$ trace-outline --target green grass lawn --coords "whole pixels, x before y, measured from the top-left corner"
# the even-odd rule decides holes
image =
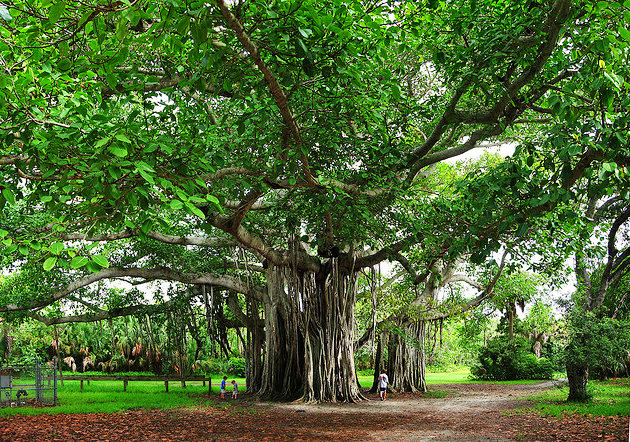
[[[179,382],[169,382],[169,393],[165,393],[164,382],[130,381],[125,392],[122,381],[92,381],[88,386],[86,381],[82,392],[80,388],[80,381],[65,381],[63,386],[59,385],[58,391],[59,407],[32,408],[28,407],[0,409],[0,417],[18,414],[52,414],[100,412],[111,413],[142,409],[167,409],[179,407],[197,407],[201,406],[224,407],[231,407],[236,404],[228,400],[221,401],[218,396],[221,376],[212,376],[212,395],[208,396],[208,386],[202,386],[201,382],[189,382],[184,390]],[[559,416],[566,413],[577,413],[585,415],[630,415],[630,380],[622,379],[603,382],[591,381],[589,385],[595,398],[587,404],[570,404],[565,402],[568,392],[567,387],[548,391],[527,399],[535,402],[533,408],[546,415]],[[469,381],[467,369],[443,373],[427,373],[426,377],[429,388],[433,384],[468,383],[481,383],[477,381]],[[365,388],[371,387],[373,376],[363,374],[359,379],[361,386]],[[519,383],[524,384],[541,382],[539,381],[506,381],[501,383],[510,384]],[[245,379],[235,378],[242,393],[245,388]],[[230,393],[229,382],[233,379],[228,377],[228,393]]]
[[[99,412],[111,413],[141,409],[165,409],[192,406],[216,405],[220,391],[219,385],[221,378],[217,376],[212,382],[212,396],[208,397],[208,386],[203,387],[201,382],[188,382],[186,388],[182,388],[180,382],[169,382],[169,392],[166,394],[164,382],[129,381],[126,393],[122,381],[91,381],[89,386],[85,381],[82,392],[80,388],[80,381],[64,381],[64,386],[58,385],[58,397],[59,405],[55,407],[33,408],[29,407],[11,408],[0,408],[0,417],[21,414],[31,415],[42,414],[86,413]],[[244,391],[245,380],[240,378],[228,378],[228,392],[231,393],[231,386],[229,382],[233,379],[238,383],[240,392]]]
[[[566,399],[568,396],[568,386],[559,389],[549,390],[539,395],[534,396],[529,399],[536,403],[534,408],[545,415],[556,416],[561,416],[565,414],[574,414],[607,416],[626,415],[630,415],[630,379],[614,379],[607,381],[589,381],[588,388],[593,396],[589,402],[585,403],[567,403]]]

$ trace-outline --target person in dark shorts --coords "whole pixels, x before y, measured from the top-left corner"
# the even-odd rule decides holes
[[[386,396],[387,388],[389,382],[388,377],[386,371],[383,371],[379,376],[379,389],[380,399],[381,401],[385,400]]]

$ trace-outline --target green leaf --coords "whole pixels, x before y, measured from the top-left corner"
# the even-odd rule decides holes
[[[40,197],[40,201],[44,203],[46,203],[52,201],[53,197],[49,195],[41,195]]]
[[[63,13],[65,9],[65,1],[59,1],[52,5],[49,11],[49,16],[48,16],[50,24],[54,24],[59,20]]]
[[[602,166],[605,171],[610,172],[615,172],[613,171],[617,168],[617,164],[614,162],[604,162]]]
[[[99,140],[95,143],[95,148],[99,148],[109,143],[111,139],[111,137],[106,137]]]
[[[46,259],[43,265],[44,270],[46,271],[50,271],[56,265],[58,257],[50,257]]]
[[[529,227],[528,223],[526,222],[520,225],[516,233],[516,236],[521,236],[525,235]]]
[[[86,269],[92,273],[98,273],[101,269],[101,267],[94,262],[93,261],[89,261],[86,265]]]
[[[53,254],[58,255],[64,250],[64,246],[63,244],[59,242],[55,242],[49,246],[49,249]]]
[[[112,154],[121,158],[125,157],[128,155],[128,151],[126,147],[123,145],[117,144],[113,144],[108,147],[108,149]]]
[[[618,30],[622,38],[623,37],[626,41],[630,42],[630,30],[629,32],[626,28],[620,27],[619,26]]]
[[[0,238],[3,238],[7,236],[9,232],[3,229],[0,229]]]
[[[122,176],[122,172],[121,169],[112,165],[109,165],[108,168],[109,175],[110,175],[112,179],[117,180]]]
[[[189,213],[198,217],[202,219],[206,218],[205,214],[198,208],[193,204],[189,202],[186,202],[185,205],[186,209]]]
[[[151,184],[155,184],[154,179],[152,175],[143,170],[139,169],[138,171],[141,176],[148,182]]]
[[[127,22],[126,18],[122,17],[118,20],[116,27],[116,38],[120,41],[122,41],[125,37],[127,33]]]
[[[182,201],[174,199],[175,200],[170,201],[169,205],[171,209],[175,210],[179,210],[183,208],[184,205]]]
[[[313,31],[310,29],[298,28],[300,29],[298,29],[301,35],[306,38],[310,37],[312,35]]]
[[[72,61],[67,58],[63,58],[57,63],[57,67],[60,71],[64,71],[64,72],[68,70],[72,67]]]
[[[101,267],[103,268],[107,268],[109,267],[109,263],[108,261],[103,255],[99,254],[93,257],[93,261]]]
[[[117,140],[130,144],[131,142],[131,141],[128,137],[123,134],[116,134],[115,137]]]
[[[143,161],[139,161],[135,163],[136,167],[140,170],[143,170],[152,173],[156,173],[156,172],[153,168]]]
[[[86,265],[89,261],[90,260],[86,257],[82,256],[76,256],[71,260],[70,264],[72,268],[77,269],[82,267]]]
[[[15,203],[15,197],[12,191],[8,188],[4,188],[2,191],[2,195],[7,202],[11,205],[14,205]]]

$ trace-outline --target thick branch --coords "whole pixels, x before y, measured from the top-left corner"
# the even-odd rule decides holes
[[[31,317],[43,323],[48,326],[69,323],[79,323],[96,322],[102,320],[112,319],[117,317],[130,316],[140,311],[148,312],[163,311],[167,309],[175,301],[171,300],[161,304],[147,305],[136,305],[119,308],[111,310],[104,310],[100,309],[96,312],[58,317],[47,317],[34,313],[30,314]]]
[[[272,95],[279,109],[285,124],[289,129],[298,147],[302,146],[303,142],[301,134],[289,105],[287,97],[280,84],[271,70],[263,60],[257,47],[246,32],[239,20],[232,13],[224,0],[215,0],[218,5],[225,20],[234,31],[238,39],[263,74]],[[307,182],[312,183],[316,183],[309,169],[307,157],[300,151],[300,155]]]
[[[238,225],[237,228],[233,228],[232,221],[232,217],[215,213],[208,214],[208,220],[213,226],[222,230],[230,234],[239,242],[241,246],[254,250],[271,262],[272,264],[280,266],[286,266],[292,263],[293,254],[277,250],[270,246],[258,236],[251,233],[243,225]],[[303,251],[298,251],[297,258],[297,266],[300,270],[316,272],[320,270],[320,263],[318,259],[309,255]]]
[[[147,280],[164,280],[181,282],[187,284],[210,284],[239,292],[257,299],[262,299],[262,288],[253,286],[235,277],[227,276],[216,276],[205,274],[191,274],[181,273],[168,268],[155,268],[151,269],[139,268],[114,268],[104,269],[97,273],[87,275],[74,281],[64,288],[41,299],[23,305],[9,304],[0,306],[0,312],[22,311],[42,308],[66,297],[81,288],[86,287],[100,280],[125,277],[140,278]]]
[[[481,304],[484,300],[488,299],[492,296],[494,288],[504,269],[505,265],[505,259],[507,255],[507,251],[504,253],[497,273],[488,286],[476,297],[468,301],[460,308],[457,311],[440,314],[430,317],[423,318],[424,320],[429,321],[441,319],[445,319],[449,317],[457,315],[474,308]]]
[[[395,259],[397,253],[417,243],[419,240],[418,236],[412,235],[400,241],[385,247],[375,253],[365,256],[357,258],[354,264],[354,268],[358,269],[367,267],[371,267],[387,259],[391,258]]]
[[[160,242],[171,244],[207,247],[232,247],[239,244],[235,241],[226,238],[208,238],[196,236],[189,236],[185,235],[181,236],[166,235],[156,231],[149,231],[146,236]],[[126,230],[118,233],[95,235],[88,235],[77,233],[64,235],[62,239],[68,241],[86,241],[90,242],[113,241],[135,237],[139,236],[138,231]]]

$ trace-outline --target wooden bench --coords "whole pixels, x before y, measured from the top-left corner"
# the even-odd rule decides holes
[[[153,376],[135,375],[117,375],[113,376],[107,375],[64,375],[58,379],[69,380],[76,380],[80,381],[80,387],[82,391],[84,381],[90,382],[91,381],[123,381],[123,389],[125,392],[129,381],[164,381],[166,393],[169,391],[169,382],[181,382],[182,387],[186,389],[186,381],[202,381],[204,388],[207,381],[209,387],[208,394],[211,394],[211,378],[204,376],[188,376],[183,378],[178,376],[163,376],[157,375]]]

